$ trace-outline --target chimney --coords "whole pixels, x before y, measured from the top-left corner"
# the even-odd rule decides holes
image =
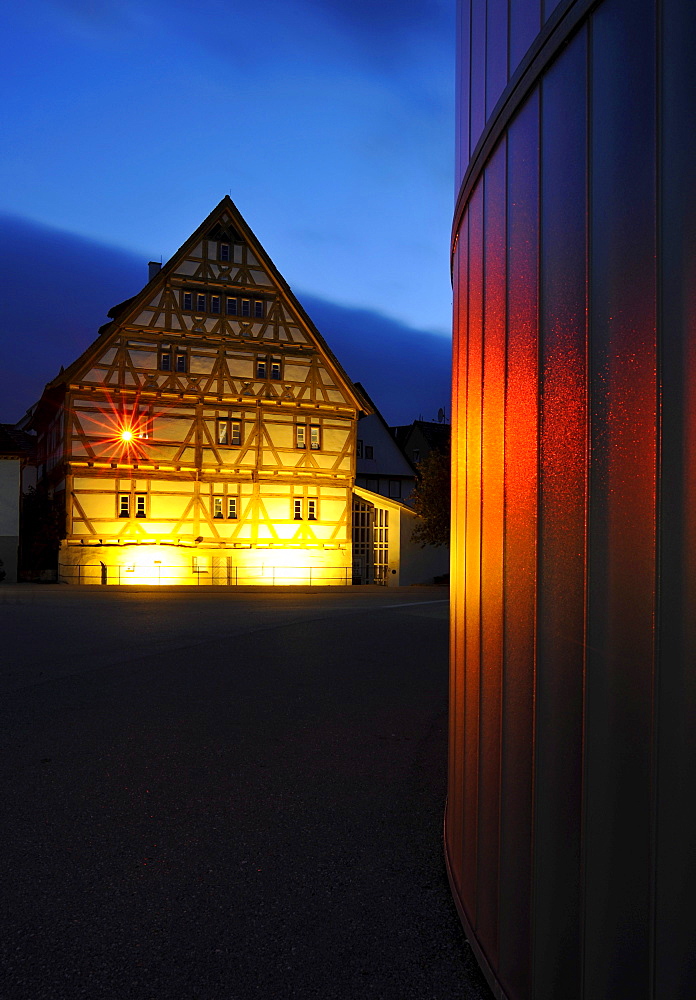
[[[149,273],[148,280],[152,280],[159,272],[162,266],[161,262],[156,262],[150,261],[148,264]]]

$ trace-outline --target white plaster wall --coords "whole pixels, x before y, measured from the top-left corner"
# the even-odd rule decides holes
[[[409,511],[403,511],[401,519],[401,545],[400,586],[433,583],[433,579],[449,572],[449,546],[427,546],[423,549],[420,543],[415,543],[410,540],[416,518],[416,515]]]
[[[17,536],[19,531],[20,466],[19,459],[0,459],[0,536]]]

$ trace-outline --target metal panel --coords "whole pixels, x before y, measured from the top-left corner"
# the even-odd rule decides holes
[[[551,20],[538,30],[539,0],[513,0],[510,10],[510,49],[523,66],[510,65],[511,78],[464,174],[456,208],[454,435],[450,753],[445,840],[452,891],[476,955],[497,995],[515,1000],[687,1000],[693,993],[695,958],[696,829],[689,804],[696,775],[696,298],[693,279],[696,265],[696,61],[696,5],[667,0],[568,0],[543,5]],[[472,73],[472,106],[485,102],[485,79]]]
[[[542,413],[540,437],[538,645],[535,729],[536,788],[534,864],[535,922],[534,990],[540,998],[552,997],[558,980],[568,983],[566,1000],[580,996],[579,881],[580,831],[577,819],[581,808],[584,641],[587,424],[586,327],[586,178],[587,114],[586,89],[587,33],[580,32],[543,80],[542,90],[540,338],[540,384]],[[566,105],[569,88],[575,96],[571,106]]]
[[[601,920],[587,920],[585,935],[586,994],[633,998],[644,989],[649,970],[650,903],[652,690],[654,649],[656,469],[657,453],[655,294],[655,59],[654,6],[651,0],[614,0],[599,7],[592,21],[591,196],[591,392],[592,448],[589,566],[586,751],[585,886],[587,912],[601,914]]]
[[[689,997],[696,981],[696,956],[693,902],[696,895],[696,856],[691,806],[696,772],[696,555],[696,263],[696,200],[693,183],[696,176],[696,62],[692,43],[696,37],[696,5],[673,0],[662,0],[661,48],[659,56],[664,73],[660,95],[661,130],[659,252],[662,279],[659,324],[663,333],[660,346],[661,373],[664,389],[661,399],[660,592],[658,615],[660,637],[656,687],[656,751],[655,774],[656,797],[655,892],[655,993],[661,997]]]
[[[533,745],[536,595],[538,455],[538,310],[539,94],[534,93],[510,128],[508,138],[507,372],[505,422],[504,643],[502,701],[499,956],[500,979],[512,993],[527,992],[530,984],[531,934],[531,908],[530,901],[532,842]]]

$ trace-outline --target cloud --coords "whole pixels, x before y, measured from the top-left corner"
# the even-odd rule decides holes
[[[345,307],[308,294],[297,293],[299,299],[348,375],[363,385],[390,425],[407,424],[420,417],[434,421],[440,408],[444,408],[449,418],[450,402],[451,343],[448,338],[412,328],[373,311]]]
[[[0,348],[4,362],[0,374],[0,422],[17,421],[41,394],[46,383],[71,362],[96,338],[98,327],[108,320],[106,314],[111,306],[133,294],[147,279],[147,263],[132,255],[68,233],[8,215],[0,215],[0,266],[5,281],[0,311]]]
[[[110,307],[137,293],[147,280],[147,261],[135,255],[15,216],[0,215],[0,265],[5,283],[0,316],[0,349],[4,360],[0,375],[0,422],[16,422],[41,395],[44,385],[94,341]],[[369,310],[349,308],[300,291],[297,296],[349,376],[363,384],[389,423],[408,423],[422,414],[425,419],[434,419],[440,406],[449,411],[449,380],[450,346],[447,338],[416,330]]]

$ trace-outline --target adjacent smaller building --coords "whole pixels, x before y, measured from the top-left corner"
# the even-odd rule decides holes
[[[449,424],[442,422],[432,422],[420,420],[416,420],[412,424],[393,427],[391,431],[401,450],[409,462],[416,466],[423,461],[433,451],[445,451],[449,448],[451,428]]]
[[[449,564],[449,548],[445,546],[422,545],[412,540],[413,530],[418,517],[406,504],[355,486],[353,501],[353,584],[380,584],[386,586],[402,586],[431,584],[448,580]]]
[[[356,383],[356,387],[365,399],[367,404],[358,421],[356,452],[356,485],[375,493],[408,504],[416,481],[416,470],[402,450],[381,414],[361,383]]]
[[[365,400],[365,409],[358,419],[356,450],[356,480],[353,499],[353,584],[375,583],[390,586],[403,586],[433,583],[447,578],[449,570],[449,547],[424,545],[411,539],[418,516],[411,507],[418,473],[400,447],[393,432],[361,384],[356,382],[356,387]]]

